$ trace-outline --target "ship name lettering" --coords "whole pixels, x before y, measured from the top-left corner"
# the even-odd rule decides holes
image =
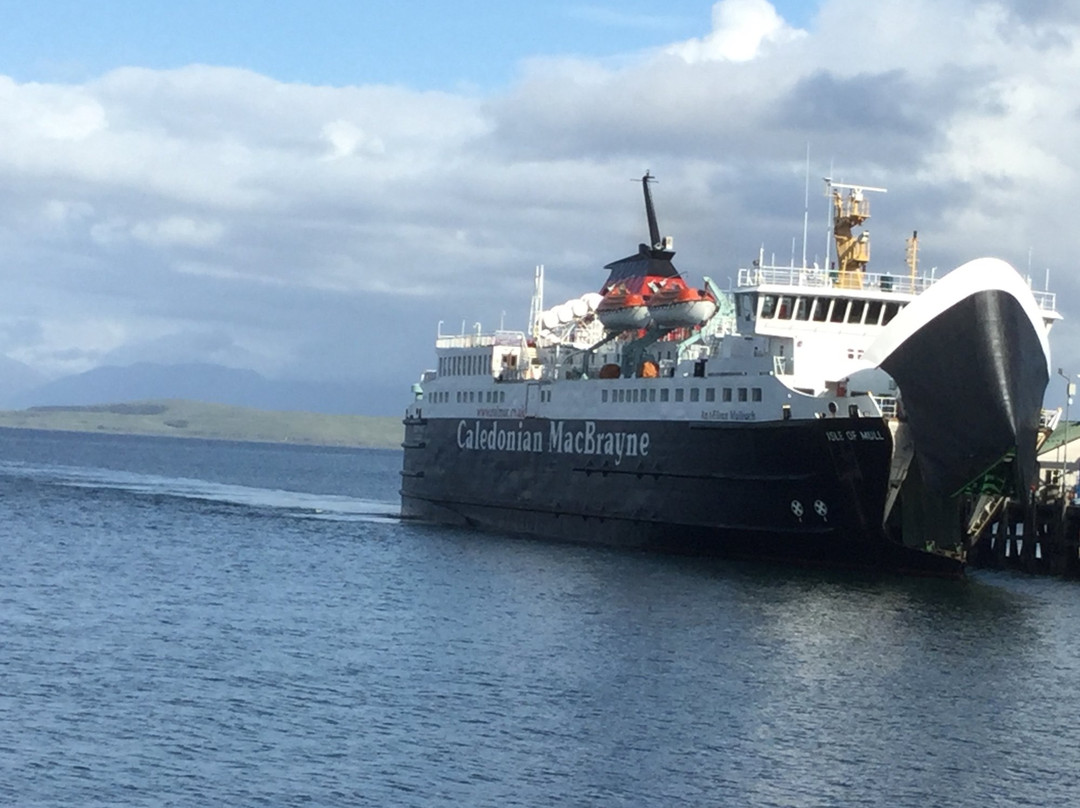
[[[864,440],[881,441],[885,440],[883,434],[877,430],[864,430],[860,432],[860,437]]]
[[[531,452],[539,452],[543,450],[543,437],[541,431],[525,429],[522,422],[518,422],[516,427],[505,427],[495,420],[486,425],[477,419],[471,427],[466,420],[460,420],[457,428],[456,435],[458,448],[462,449],[492,451]]]
[[[577,430],[567,427],[564,421],[551,421],[550,427],[548,451],[570,454],[604,455],[613,457],[617,466],[626,457],[648,457],[651,439],[649,432],[599,431],[594,421],[585,421],[582,428]]]
[[[751,421],[756,420],[756,412],[749,410],[725,410],[714,409],[710,410],[701,410],[701,420],[732,421]]]

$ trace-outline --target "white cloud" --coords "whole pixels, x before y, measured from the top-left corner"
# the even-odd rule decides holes
[[[355,125],[348,121],[337,120],[324,125],[322,129],[322,136],[329,143],[331,150],[328,159],[336,159],[353,156],[359,151],[365,151],[372,154],[382,154],[385,150],[385,146],[379,138],[369,138],[361,127]]]
[[[712,14],[713,30],[704,37],[672,45],[667,51],[690,63],[721,60],[741,62],[755,58],[764,46],[771,43],[782,44],[802,37],[805,33],[787,24],[767,0],[721,0],[714,4]]]
[[[224,226],[218,222],[201,221],[185,216],[171,216],[148,222],[140,222],[133,227],[131,233],[136,240],[158,247],[211,247],[219,242],[225,230]]]

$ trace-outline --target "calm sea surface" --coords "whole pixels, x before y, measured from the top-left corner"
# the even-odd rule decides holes
[[[445,806],[1032,806],[1080,804],[1080,583],[976,572],[962,583],[854,576],[662,557],[528,541],[401,523],[396,518],[400,453],[0,430],[0,804],[21,806],[302,805]]]

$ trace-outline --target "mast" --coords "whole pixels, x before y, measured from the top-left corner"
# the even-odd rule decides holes
[[[651,174],[648,169],[645,175],[640,179],[643,187],[644,196],[650,236],[650,247],[653,249],[662,249],[662,242],[649,186],[650,182],[655,182],[655,178]]]
[[[885,193],[887,189],[833,182],[831,178],[825,179],[833,200],[833,235],[837,249],[837,265],[834,280],[840,288],[861,288],[863,283],[863,273],[870,258],[869,232],[853,233],[854,228],[859,227],[870,217],[869,202],[863,194],[868,191]],[[846,197],[841,194],[842,189],[849,191]]]
[[[906,256],[912,283],[912,289],[915,288],[915,280],[917,275],[918,261],[918,236],[917,231],[913,231],[912,235],[907,241],[907,245]]]

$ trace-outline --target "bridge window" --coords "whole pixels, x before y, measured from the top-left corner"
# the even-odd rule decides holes
[[[795,311],[795,319],[804,321],[809,319],[810,307],[813,299],[802,297],[796,298]]]
[[[894,302],[885,302],[881,321],[882,325],[888,324],[899,311],[899,304]]]
[[[881,301],[869,301],[867,304],[865,323],[871,325],[877,325],[880,319],[882,305]]]
[[[761,298],[761,312],[760,316],[763,318],[771,318],[775,316],[777,303],[777,299],[775,295],[763,295]]]
[[[844,322],[847,309],[848,300],[843,299],[833,299],[829,320],[834,323],[840,323]]]
[[[792,315],[792,299],[786,296],[780,296],[778,303],[778,312],[777,317],[780,319],[790,319]]]
[[[865,307],[865,301],[859,300],[851,300],[847,320],[850,323],[861,323]]]
[[[814,298],[811,319],[818,322],[824,322],[827,318],[830,298]]]

